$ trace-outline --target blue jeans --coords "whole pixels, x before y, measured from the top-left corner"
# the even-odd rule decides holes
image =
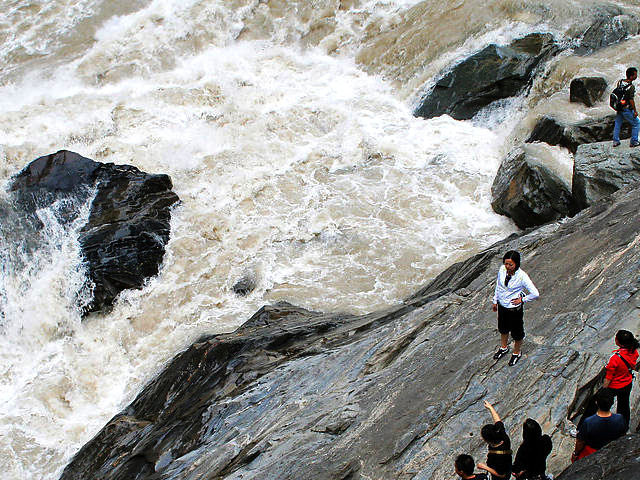
[[[622,125],[624,119],[631,125],[631,143],[638,143],[638,136],[640,129],[640,119],[634,116],[633,112],[630,109],[626,108],[617,113],[615,123],[613,134],[613,142],[620,142],[620,132]]]

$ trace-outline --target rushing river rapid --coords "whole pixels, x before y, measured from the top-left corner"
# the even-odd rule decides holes
[[[504,43],[530,32],[551,32],[560,39],[574,36],[589,26],[596,2],[585,0],[425,0],[0,0],[0,424],[0,468],[5,479],[55,479],[75,452],[135,396],[141,387],[175,354],[203,333],[227,332],[238,326],[262,305],[282,300],[314,310],[363,313],[399,302],[452,263],[516,231],[511,221],[490,210],[490,186],[501,159],[541,114],[552,111],[563,118],[578,119],[597,114],[603,107],[577,107],[566,100],[569,80],[578,74],[601,75],[612,81],[639,57],[636,38],[585,58],[562,53],[528,95],[490,106],[470,121],[456,121],[447,116],[426,120],[411,115],[416,103],[442,69],[493,42]],[[37,212],[45,228],[37,233],[15,211],[6,185],[30,160],[62,149],[71,150],[98,161],[133,165],[149,173],[168,173],[182,202],[173,212],[171,237],[160,274],[139,291],[123,292],[111,312],[82,319],[76,306],[83,295],[84,271],[76,234],[88,214],[88,205],[73,205],[81,214],[72,226],[59,221],[60,204]],[[563,176],[570,176],[570,157],[558,148],[531,147]],[[256,289],[246,297],[235,296],[231,286],[244,275],[255,279]],[[615,2],[633,11],[637,1]]]

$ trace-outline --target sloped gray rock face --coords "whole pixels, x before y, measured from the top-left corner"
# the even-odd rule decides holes
[[[580,55],[586,55],[619,42],[627,38],[640,33],[640,23],[636,17],[628,14],[618,7],[614,6],[608,6],[606,7],[601,7],[596,19],[585,32],[580,39],[579,45],[574,51]]]
[[[581,208],[594,204],[602,198],[609,195],[625,186],[637,183],[640,179],[640,152],[637,148],[630,148],[624,144],[614,149],[611,142],[604,142],[595,144],[581,145],[578,149],[575,156],[574,165],[572,193]]]
[[[522,148],[517,148],[501,163],[491,188],[493,210],[497,213],[512,218],[518,227],[523,229],[541,225],[568,216],[573,216],[578,212],[579,208],[565,182],[543,165],[533,162]]]
[[[580,77],[572,80],[570,84],[570,102],[582,103],[588,107],[590,107],[594,105],[602,99],[607,87],[607,83],[605,79],[601,77]]]
[[[575,154],[579,146],[583,144],[612,141],[616,114],[612,114],[605,117],[596,119],[591,119],[572,124],[564,124],[548,116],[541,117],[536,124],[526,143],[540,142],[544,142],[550,145],[557,145],[566,148]],[[623,122],[620,135],[621,139],[629,139],[631,130],[630,126],[627,122]]]
[[[445,114],[459,120],[470,119],[484,107],[497,100],[517,95],[530,84],[537,67],[559,51],[552,35],[536,33],[517,40],[507,46],[491,45],[460,63],[438,80],[434,88],[421,101],[414,113],[417,117],[431,118]]]
[[[515,446],[521,441],[521,424],[528,416],[537,419],[552,437],[555,447],[547,465],[555,475],[567,466],[575,440],[567,434],[567,416],[574,417],[612,349],[617,328],[639,329],[640,285],[640,190],[624,190],[560,225],[551,224],[525,235],[516,235],[448,269],[408,300],[387,310],[361,316],[316,313],[284,304],[263,308],[234,333],[204,337],[173,359],[130,405],[112,419],[74,458],[61,475],[61,479],[246,479],[403,479],[451,479],[453,458],[464,451],[483,461],[487,450],[479,435],[481,425],[491,420],[481,401],[492,400],[504,420]],[[526,305],[524,357],[514,368],[491,358],[498,340],[495,316],[490,310],[495,277],[503,252],[514,247],[523,253],[523,266],[541,291],[541,299]],[[633,393],[633,412],[638,405],[637,391]]]
[[[171,207],[180,200],[173,191],[170,178],[166,175],[153,175],[145,173],[132,166],[99,163],[72,152],[63,150],[34,160],[16,176],[10,188],[19,205],[29,214],[38,208],[49,206],[58,199],[71,197],[87,199],[94,194],[87,223],[81,228],[79,239],[83,256],[87,265],[89,280],[93,286],[91,303],[86,307],[86,312],[103,310],[111,306],[116,296],[124,289],[140,288],[148,278],[158,273],[170,232]],[[72,220],[79,214],[75,209],[65,213],[67,222]]]
[[[639,478],[640,472],[640,433],[626,436],[613,442],[597,452],[573,464],[556,479],[558,480],[627,480]]]

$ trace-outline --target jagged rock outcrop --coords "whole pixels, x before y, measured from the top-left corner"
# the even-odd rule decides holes
[[[524,235],[513,236],[448,269],[408,300],[387,310],[359,316],[310,312],[287,304],[265,307],[234,333],[204,337],[173,359],[120,414],[116,415],[72,460],[60,477],[64,480],[95,478],[131,480],[208,479],[433,479],[450,478],[454,455],[466,452],[483,461],[487,452],[479,434],[481,425],[491,420],[481,401],[490,399],[504,419],[515,446],[521,441],[521,424],[528,416],[537,419],[552,437],[555,447],[547,465],[555,475],[567,466],[575,440],[569,436],[567,419],[576,415],[612,349],[617,328],[639,329],[640,287],[640,190],[622,190],[561,224],[551,224]],[[499,337],[490,307],[496,273],[504,251],[515,247],[523,253],[523,266],[541,291],[541,299],[526,305],[524,358],[515,368],[491,358]],[[638,395],[633,392],[632,417],[637,424]]]
[[[602,118],[590,119],[580,122],[572,124],[562,124],[555,119],[547,116],[541,117],[536,124],[526,143],[540,142],[544,142],[550,145],[557,145],[566,148],[575,154],[579,146],[583,144],[611,141],[613,136],[613,132],[616,114],[612,114]],[[630,125],[624,121],[621,130],[621,139],[626,139],[630,138]]]
[[[582,103],[588,107],[591,107],[601,100],[607,87],[607,83],[605,79],[601,77],[579,77],[572,80],[570,84],[570,102]]]
[[[421,101],[414,113],[415,116],[430,118],[445,114],[459,120],[470,119],[484,107],[497,100],[514,96],[530,85],[534,74],[539,65],[557,53],[559,49],[551,34],[536,33],[513,41],[510,45],[504,46],[493,44],[463,61],[439,79],[434,87]]]
[[[91,303],[86,307],[86,311],[99,311],[111,306],[116,296],[124,289],[140,288],[148,278],[158,273],[169,237],[171,208],[180,200],[173,191],[170,176],[147,174],[132,166],[99,163],[69,151],[62,150],[56,153],[41,157],[32,162],[15,177],[10,188],[18,203],[27,212],[50,205],[56,200],[72,197],[87,199],[93,195],[88,221],[80,230],[79,240],[86,263],[89,279],[93,286]],[[78,213],[75,209],[64,213],[70,222]]]
[[[640,152],[638,148],[631,148],[624,144],[614,148],[611,142],[604,142],[595,144],[581,145],[578,149],[575,156],[574,165],[572,193],[581,208],[594,204],[602,198],[611,194],[627,185],[636,184],[640,179]]]
[[[584,33],[579,40],[579,44],[575,51],[578,55],[586,55],[619,42],[629,37],[636,35],[640,32],[640,23],[636,17],[627,13],[623,10],[616,6],[610,5],[600,7],[595,20]]]
[[[556,479],[558,480],[628,480],[637,478],[640,474],[640,433],[626,436],[613,442],[597,452],[573,464]]]
[[[579,210],[578,205],[573,198],[570,188],[565,182],[548,168],[534,161],[523,148],[517,148],[508,155],[501,163],[491,188],[492,200],[491,204],[494,211],[499,214],[512,218],[518,227],[523,229],[541,225],[568,216],[574,216]]]

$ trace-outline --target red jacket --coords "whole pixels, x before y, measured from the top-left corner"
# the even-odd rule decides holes
[[[636,365],[639,355],[637,350],[631,351],[630,350],[621,348],[622,349],[615,350],[606,367],[606,373],[605,378],[611,381],[608,387],[616,389],[622,388],[627,386],[632,382],[633,378],[629,372],[628,368],[620,357],[615,353],[619,353],[633,368]]]

